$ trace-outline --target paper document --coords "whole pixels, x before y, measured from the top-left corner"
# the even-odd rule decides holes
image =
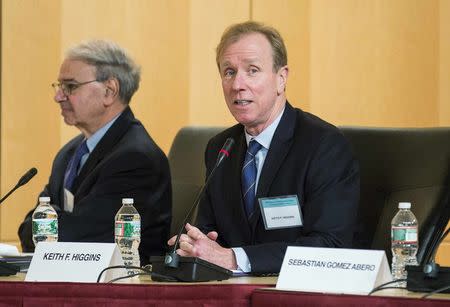
[[[20,254],[16,246],[2,243],[0,243],[0,256],[19,256]]]

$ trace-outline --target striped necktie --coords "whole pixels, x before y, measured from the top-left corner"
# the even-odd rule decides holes
[[[257,170],[256,166],[255,157],[256,154],[261,148],[263,146],[253,139],[249,144],[246,154],[242,171],[242,190],[246,213],[248,218],[250,218],[254,211],[255,207],[255,198]]]

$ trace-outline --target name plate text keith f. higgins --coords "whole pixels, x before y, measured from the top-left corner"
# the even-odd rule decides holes
[[[44,281],[48,282],[52,281],[69,282],[96,282],[99,274],[104,268],[115,265],[123,265],[123,261],[119,249],[115,243],[81,243],[59,242],[41,242],[38,243],[25,279],[25,281]],[[126,275],[125,269],[113,269],[107,271],[102,275],[101,282],[110,280],[114,278]]]

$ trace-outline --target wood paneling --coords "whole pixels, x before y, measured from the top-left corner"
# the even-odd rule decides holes
[[[31,166],[38,166],[39,174],[31,183],[13,195],[0,210],[0,241],[17,241],[17,228],[24,215],[35,203],[36,196],[46,182],[55,153],[69,138],[78,133],[77,129],[66,126],[61,119],[58,106],[52,100],[53,93],[49,85],[56,77],[67,47],[91,38],[104,38],[113,40],[124,46],[142,67],[142,84],[131,103],[131,107],[166,153],[176,132],[184,125],[230,125],[235,122],[226,108],[215,62],[215,48],[224,29],[230,24],[250,19],[265,22],[279,29],[287,44],[290,70],[287,91],[289,100],[296,106],[312,112],[337,125],[404,126],[450,126],[450,2],[445,0],[277,0],[132,0],[122,1],[98,0],[2,0],[2,68],[0,170],[2,195],[15,184],[20,176]],[[440,250],[439,259],[450,262],[450,242]]]
[[[195,0],[191,2],[190,17],[190,44],[189,48],[190,52],[189,95],[189,125],[216,125],[225,126],[234,124],[235,120],[230,114],[224,100],[221,88],[221,82],[215,59],[215,49],[225,28],[233,23],[245,21],[250,18],[249,5],[248,1],[236,0],[229,1],[213,0]]]
[[[440,0],[439,4],[439,77],[438,107],[439,113],[439,126],[450,126],[450,1],[446,0]]]
[[[440,264],[441,266],[445,266],[450,267],[450,239],[447,237],[446,241],[441,245],[437,252],[436,258],[436,262]]]
[[[311,51],[311,61],[310,65],[311,77],[311,111],[336,124],[345,125],[394,126],[434,126],[438,124],[437,92],[438,56],[438,3],[434,1],[387,0],[367,1],[353,0],[341,1],[311,0]]]
[[[16,184],[19,178],[31,167],[36,166],[39,171],[36,177],[27,185],[16,191],[1,207],[0,230],[0,241],[12,241],[17,240],[17,230],[26,213],[36,204],[37,195],[47,181],[50,171],[51,162],[60,146],[59,135],[59,111],[52,99],[53,91],[50,85],[55,78],[55,73],[59,65],[60,35],[60,6],[58,1],[29,1],[3,0],[2,5],[2,63],[1,80],[2,84],[1,105],[1,192],[2,196]]]
[[[284,39],[288,54],[288,61],[289,73],[287,87],[287,97],[291,104],[309,112],[310,108],[310,44],[310,0],[282,0],[278,1],[268,0],[254,0],[252,3],[252,20],[259,21],[275,27],[280,32]]]

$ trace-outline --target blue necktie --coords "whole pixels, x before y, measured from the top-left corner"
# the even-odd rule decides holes
[[[249,144],[246,154],[242,171],[242,190],[247,217],[250,218],[254,211],[255,205],[256,178],[257,172],[255,157],[256,154],[261,148],[263,146],[253,139]]]
[[[73,184],[74,181],[78,174],[78,171],[81,159],[85,154],[89,153],[89,150],[86,143],[85,139],[78,147],[75,152],[70,161],[66,170],[64,182],[64,186],[66,189],[71,191]]]

